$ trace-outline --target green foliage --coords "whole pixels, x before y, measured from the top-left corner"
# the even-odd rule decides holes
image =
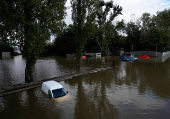
[[[141,18],[142,22],[141,37],[141,43],[143,44],[142,49],[149,50],[154,50],[155,52],[156,46],[157,43],[158,51],[162,52],[168,50],[170,43],[169,45],[170,26],[170,21],[169,23],[170,17],[170,9],[165,9],[165,10],[157,12],[157,15],[155,15],[151,16],[150,13],[144,13]]]
[[[157,51],[160,52],[164,52],[168,50],[169,50],[170,40],[170,36],[164,31],[159,30],[159,29],[154,28],[150,30],[149,31],[147,35],[147,38],[146,49],[154,51],[156,50],[156,46],[157,47]]]
[[[103,2],[102,0],[99,4],[100,7],[104,6],[105,4],[104,0]]]
[[[44,53],[39,56],[46,57],[51,57],[49,56],[54,57],[55,57],[59,54],[56,53],[54,45],[48,45],[45,47],[45,51],[43,52]]]
[[[102,49],[101,54],[104,58],[105,57],[107,56],[109,51],[108,44],[106,43],[104,43],[103,49]]]
[[[65,29],[61,35],[55,39],[54,45],[55,51],[57,54],[62,55],[71,54],[76,52],[76,46],[74,38],[74,29],[72,25],[71,25],[66,29]]]
[[[150,13],[143,13],[141,17],[142,25],[142,30],[147,31],[145,30],[149,30],[150,23],[151,21],[151,17]]]
[[[133,50],[150,50],[155,51],[157,48],[157,51],[162,52],[168,51],[170,47],[170,26],[169,22],[170,20],[170,9],[165,9],[165,10],[157,12],[157,15],[155,15],[151,16],[150,13],[143,13],[140,19],[140,22],[139,20],[135,23],[131,22],[127,23],[125,30],[126,30],[126,36],[124,48],[126,51],[130,51],[131,49],[132,44],[133,46]],[[121,24],[117,26],[118,31],[120,29],[118,28],[123,29],[125,28],[118,27],[122,25]]]
[[[76,41],[74,35],[74,27],[73,25],[69,25],[66,29],[64,29],[63,33],[55,39],[54,46],[50,46],[48,49],[51,47],[51,48],[53,47],[54,48],[53,51],[54,52],[60,55],[63,55],[75,53],[76,51],[77,46],[76,45]],[[100,49],[96,41],[94,41],[93,37],[90,37],[91,36],[93,35],[89,35],[90,39],[89,37],[87,40],[85,45],[84,43],[84,50],[83,48],[82,52],[86,51],[87,52],[100,52]],[[92,26],[89,28],[93,28]]]
[[[1,23],[0,28],[1,32],[0,37],[3,40],[7,40],[8,37],[11,37],[8,39],[12,40],[16,40],[20,41],[21,45],[23,44],[24,45],[24,49],[23,56],[25,57],[26,61],[26,76],[28,72],[28,74],[27,79],[32,72],[32,68],[34,65],[38,56],[43,52],[46,41],[50,38],[51,34],[60,32],[61,31],[64,24],[65,23],[61,20],[64,18],[65,14],[65,4],[66,0],[2,0],[2,3],[0,9],[1,13],[0,22]],[[28,78],[31,80],[33,79]]]
[[[127,41],[126,45],[127,44],[125,48],[126,51],[131,51],[131,45],[133,45],[133,50],[139,50],[140,41],[141,37],[141,31],[140,31],[138,26],[136,25],[134,24],[136,23],[130,22],[128,23],[127,24],[127,25],[125,29],[126,31],[127,36],[126,39],[126,43]]]
[[[124,20],[119,21],[121,22],[118,21],[116,25],[116,30],[124,32],[122,31],[124,31],[126,26],[124,22]]]
[[[105,57],[107,54],[109,48],[108,47],[111,43],[111,39],[116,33],[114,26],[113,27],[112,22],[116,16],[120,15],[122,10],[122,9],[123,8],[118,5],[113,5],[113,1],[107,2],[99,1],[98,6],[96,11],[97,13],[97,23],[98,31],[97,29],[98,38],[97,36],[96,40],[99,45],[101,49],[102,56]],[[114,9],[111,9],[112,8]]]
[[[72,12],[72,17],[74,28],[74,37],[76,46],[77,62],[77,67],[80,67],[80,61],[84,47],[88,38],[90,38],[90,35],[94,32],[90,32],[93,25],[92,25],[95,20],[95,6],[97,2],[96,0],[71,0]]]
[[[96,53],[100,52],[100,47],[99,46],[93,37],[91,37],[91,38],[87,40],[87,45],[86,43],[84,51],[88,53]]]
[[[157,12],[156,21],[157,28],[161,29],[162,30],[170,31],[170,8],[168,9],[166,9],[160,12],[161,11]]]
[[[125,47],[126,44],[125,39],[125,35],[124,37],[126,25],[124,22],[124,20],[120,20],[122,21],[118,21],[115,26],[113,25],[112,24],[112,29],[114,29],[110,32],[113,34],[110,38],[111,40],[110,47],[109,47],[111,52],[114,50],[119,50],[124,47]]]

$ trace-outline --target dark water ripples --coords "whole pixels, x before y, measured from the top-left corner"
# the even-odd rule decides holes
[[[58,119],[92,119],[96,118],[103,119],[158,119],[169,119],[170,113],[170,59],[163,62],[159,62],[153,58],[148,60],[142,59],[137,60],[133,62],[126,62],[120,61],[118,57],[111,57],[106,60],[111,63],[114,58],[116,64],[114,68],[109,70],[87,75],[76,77],[72,79],[60,82],[69,92],[68,94],[70,98],[67,100],[56,100],[48,98],[48,95],[42,92],[41,87],[25,91],[15,94],[3,97],[0,97],[0,117],[6,119],[11,118],[10,114],[15,119],[28,119],[32,118],[51,119],[57,118]],[[88,69],[100,67],[100,60],[92,58],[90,62],[82,61],[83,68],[78,71],[75,67],[75,59],[61,58],[57,59],[39,59],[35,66],[35,81],[41,80],[43,78],[47,78],[55,76],[60,76],[87,70]],[[10,63],[14,63],[11,59]],[[2,63],[1,59],[0,63]],[[3,73],[1,70],[1,74]]]

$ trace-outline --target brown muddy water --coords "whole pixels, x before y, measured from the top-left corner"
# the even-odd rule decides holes
[[[147,60],[145,59],[138,59],[132,62],[128,62],[120,61],[118,56],[112,56],[106,58],[107,64],[105,65],[110,66],[114,58],[115,63],[115,67],[109,70],[77,77],[64,81],[60,82],[65,88],[69,92],[67,96],[62,98],[57,99],[53,99],[49,98],[46,94],[42,92],[41,87],[6,96],[0,98],[0,118],[3,119],[63,119],[114,119],[112,118],[121,119],[169,119],[170,115],[170,59],[164,60],[154,57]],[[79,71],[75,67],[75,59],[65,58],[49,58],[47,59],[39,59],[35,65],[34,78],[35,81],[40,81],[38,80],[69,74],[80,72],[84,72],[88,70],[103,66],[100,65],[100,59],[93,58],[89,58],[89,61],[82,61],[82,67]],[[25,61],[19,56],[12,59],[0,60],[0,84],[4,89],[9,86],[19,84],[24,82],[24,75]]]

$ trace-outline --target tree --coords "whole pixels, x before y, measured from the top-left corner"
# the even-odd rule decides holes
[[[60,55],[63,55],[75,53],[76,51],[76,47],[74,37],[74,27],[73,25],[69,25],[66,29],[64,29],[63,33],[58,37],[55,39],[54,46],[56,51],[54,51]]]
[[[157,12],[156,21],[156,25],[158,29],[163,30],[170,33],[170,8],[168,9],[166,9],[160,12],[161,11]]]
[[[150,23],[151,21],[151,17],[150,13],[143,13],[141,17],[142,25],[143,30],[145,31],[149,30]]]
[[[126,23],[125,25],[124,20],[120,20],[122,21],[118,21],[114,27],[114,31],[113,29],[114,33],[114,35],[111,39],[111,45],[112,45],[111,49],[112,51],[115,50],[120,50],[120,48],[124,48],[125,43],[125,39],[126,31],[125,33]]]
[[[131,51],[132,46],[134,50],[140,50],[139,47],[140,49],[139,45],[140,47],[141,32],[141,31],[138,26],[138,24],[137,26],[134,22],[131,22],[127,23],[127,25],[125,29],[126,29],[126,35],[127,33],[126,41],[126,45],[125,50],[130,51]]]
[[[155,51],[156,49],[157,46],[157,51],[160,52],[164,52],[169,50],[170,40],[170,36],[167,32],[160,30],[156,28],[152,28],[154,29],[150,29],[147,34],[146,45],[146,49],[149,50]]]
[[[33,80],[33,67],[36,62],[37,57],[42,53],[46,42],[50,37],[51,34],[54,33],[58,32],[61,30],[64,23],[62,20],[64,18],[65,14],[65,4],[66,0],[2,0],[2,2],[0,10],[2,13],[0,19],[1,29],[3,26],[3,33],[5,33],[5,36],[0,36],[3,39],[10,37],[10,39],[15,39],[19,40],[23,43],[24,47],[24,50],[23,55],[26,60],[25,77],[25,82],[32,82]]]
[[[99,2],[98,7],[96,13],[97,11],[97,23],[99,31],[98,33],[99,37],[97,38],[96,38],[101,50],[102,60],[102,64],[106,63],[105,62],[105,57],[107,56],[108,50],[108,46],[109,42],[107,41],[110,39],[107,39],[110,33],[111,28],[112,24],[112,22],[116,16],[119,16],[117,15],[122,14],[122,9],[123,8],[118,5],[113,5],[113,1],[108,2],[100,1]]]
[[[142,37],[143,41],[142,39],[143,45],[143,50],[145,46],[144,45],[146,41],[146,36],[147,32],[149,29],[149,28],[151,21],[151,17],[150,13],[143,13],[141,17],[142,24],[141,28],[142,26],[142,33],[143,39]]]
[[[95,19],[95,6],[98,0],[71,0],[72,12],[72,17],[74,28],[74,37],[76,45],[77,62],[77,66],[79,69],[80,65],[80,61],[84,47],[88,38],[91,36],[92,27],[91,27]]]

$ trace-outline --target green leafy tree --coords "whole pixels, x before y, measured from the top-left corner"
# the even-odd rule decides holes
[[[1,0],[2,2],[0,10],[2,14],[1,15],[0,20],[1,28],[4,34],[6,35],[1,35],[0,37],[3,39],[10,37],[10,39],[15,39],[19,40],[23,43],[24,47],[23,56],[24,56],[26,60],[25,77],[25,82],[32,82],[33,80],[33,66],[35,65],[37,57],[43,52],[46,41],[47,40],[49,39],[51,34],[54,33],[59,32],[62,28],[64,24],[65,23],[61,20],[64,18],[65,14],[65,4],[66,0]]]
[[[95,19],[95,7],[98,0],[71,0],[72,12],[72,17],[74,28],[74,37],[76,45],[77,62],[77,66],[79,69],[80,65],[80,61],[84,47],[88,38],[90,37],[92,32],[91,32],[93,28],[91,27],[94,25],[92,25]]]
[[[149,28],[151,21],[151,17],[150,13],[143,13],[141,17],[142,24],[142,28],[144,31],[144,32],[148,30],[149,30]]]
[[[124,21],[125,20],[120,20],[122,21],[118,21],[114,27],[114,31],[113,29],[114,33],[113,31],[114,35],[111,39],[111,51],[116,50],[121,50],[119,49],[124,48],[125,44],[125,36],[126,32],[125,31],[126,25]]]
[[[142,36],[143,50],[145,47],[146,37],[148,36],[146,36],[148,29],[149,31],[151,21],[151,17],[150,13],[146,13],[146,12],[142,14],[141,18],[142,26],[141,24],[142,32]]]
[[[166,9],[162,11],[157,12],[156,21],[156,28],[160,29],[161,30],[165,30],[163,31],[169,32],[170,35],[170,8],[168,9]]]
[[[91,37],[91,38],[87,40],[87,44],[85,46],[85,52],[97,53],[100,52],[100,48],[97,43],[93,37]]]
[[[115,28],[116,26],[116,30],[120,32],[121,34],[125,32],[125,29],[126,25],[124,21],[125,20],[122,20],[117,22]]]
[[[170,50],[169,48],[170,42],[170,36],[167,32],[160,30],[156,28],[152,28],[154,29],[150,29],[147,34],[146,45],[146,49],[148,50],[155,51],[157,49],[158,52],[164,52]]]
[[[110,38],[109,40],[108,37],[110,34],[112,23],[112,22],[116,16],[120,15],[122,11],[122,7],[121,7],[118,5],[114,5],[113,2],[114,1],[106,2],[100,0],[97,7],[97,23],[99,31],[98,33],[99,37],[97,38],[96,38],[99,45],[101,49],[102,59],[102,64],[105,64],[105,57],[107,56],[108,52],[109,51],[108,46],[110,42]]]
[[[138,27],[139,26],[134,23],[134,22],[131,22],[127,23],[127,25],[125,29],[126,29],[126,35],[127,33],[126,41],[126,45],[125,50],[127,51],[131,51],[132,46],[133,48],[133,50],[140,50],[139,47],[140,49],[139,45],[140,47],[141,32],[140,28]]]
[[[63,33],[58,37],[56,38],[54,44],[56,54],[57,52],[60,56],[61,55],[71,54],[76,52],[76,47],[74,37],[74,27],[73,25],[69,25],[66,29],[64,29]]]

